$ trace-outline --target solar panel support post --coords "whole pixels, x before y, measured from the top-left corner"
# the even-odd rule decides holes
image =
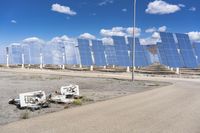
[[[136,26],[136,3],[137,5],[136,0],[134,0],[133,11],[134,9],[133,14],[133,42],[132,46],[133,44],[132,49],[132,81],[134,81],[135,77],[134,78],[135,74],[135,69],[134,71],[135,63],[135,45],[136,41],[135,38],[135,34],[134,30]]]
[[[62,68],[64,71],[65,67],[65,53],[63,51],[63,57],[62,55],[63,59],[63,63]]]
[[[178,74],[180,74],[180,69],[178,68],[176,68],[176,74],[180,75]]]
[[[24,58],[24,53],[22,53],[22,70],[24,67],[24,61],[25,63]]]
[[[94,69],[93,65],[90,66],[90,71],[93,71]]]
[[[130,68],[131,67],[127,66],[126,72],[130,72]]]
[[[43,61],[42,53],[40,53],[40,69],[43,69],[43,62],[42,59]]]
[[[106,69],[106,66],[103,66],[103,69]]]
[[[9,55],[8,54],[6,55],[7,61],[6,66],[9,67]]]

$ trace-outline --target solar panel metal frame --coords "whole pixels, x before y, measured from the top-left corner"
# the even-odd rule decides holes
[[[92,48],[91,46],[94,58],[94,65],[99,66],[105,66],[106,65],[105,52],[104,54],[105,49],[103,44],[101,40],[92,40]]]
[[[149,65],[147,56],[147,52],[145,48],[145,47],[140,44],[139,38],[134,38],[136,39],[135,42],[135,66],[138,67],[142,67],[147,66]],[[132,37],[128,37],[128,47],[130,51],[130,58],[129,56],[130,60],[130,63],[132,63],[133,59],[132,60],[133,47],[132,49],[133,43],[133,39]]]
[[[81,65],[85,66],[89,66],[93,65],[92,56],[90,47],[89,40],[85,39],[78,39],[78,46],[80,57],[80,59]]]
[[[185,34],[176,33],[176,35],[175,33],[178,42],[178,46],[180,50],[180,54],[181,53],[184,65],[183,67],[190,68],[196,68],[198,66],[196,58],[193,50],[192,45],[190,41],[189,36]]]
[[[176,67],[183,67],[183,62],[181,56],[178,52],[177,44],[175,42],[174,37],[172,33],[160,32],[160,35],[162,42],[159,44],[162,45],[162,48],[166,56],[167,62],[167,66],[178,68]]]
[[[126,43],[125,38],[124,36],[112,36],[112,38],[113,40],[116,53],[117,60],[118,60],[117,64],[118,66],[127,67],[131,65],[130,60],[130,58],[128,52],[128,47]]]

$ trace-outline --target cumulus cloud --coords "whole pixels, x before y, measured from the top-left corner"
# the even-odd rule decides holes
[[[149,28],[145,30],[146,33],[150,33],[159,32],[165,32],[167,30],[167,26],[162,26],[157,28],[155,27]]]
[[[196,31],[191,31],[193,32],[189,32],[188,34],[191,40],[191,41],[196,42],[200,42],[200,32]]]
[[[45,41],[39,38],[35,37],[29,37],[31,38],[27,38],[22,41],[24,44],[44,44],[45,42]]]
[[[111,29],[102,29],[100,30],[100,34],[103,36],[131,36],[133,35],[133,31],[137,37],[140,36],[141,30],[140,28],[134,27],[136,28],[130,27],[126,28],[122,27],[114,27]]]
[[[63,6],[59,4],[55,3],[57,4],[53,4],[51,10],[57,12],[69,15],[73,16],[77,14],[75,11],[71,10],[71,8],[67,6]]]
[[[51,44],[68,44],[66,43],[70,42],[74,40],[73,38],[70,38],[66,35],[61,36],[59,38],[59,36],[52,38],[50,42],[47,43]]]
[[[105,6],[105,5],[114,3],[114,0],[104,0],[97,5],[101,6]]]
[[[153,27],[151,28],[149,28],[144,31],[147,33],[151,33],[157,31],[157,28]]]
[[[168,29],[167,28],[166,26],[162,26],[158,28],[158,31],[160,32],[164,32]]]
[[[16,24],[18,22],[15,20],[11,20],[11,23]]]
[[[196,7],[192,7],[188,9],[191,11],[196,11]]]
[[[146,13],[151,14],[161,14],[159,15],[165,14],[169,14],[174,13],[180,10],[182,9],[180,8],[184,5],[180,4],[176,5],[174,4],[170,4],[162,0],[156,0],[154,1],[149,3],[147,9],[145,11]]]
[[[157,31],[153,32],[151,37],[144,38],[140,39],[141,44],[144,45],[153,45],[158,44],[156,43],[160,41],[160,36],[159,32],[155,32]]]
[[[80,35],[79,38],[84,39],[95,39],[97,38],[93,35],[89,33],[84,33]]]
[[[102,38],[102,40],[103,44],[108,45],[114,45],[114,43],[113,39],[109,37],[104,37],[106,38]]]

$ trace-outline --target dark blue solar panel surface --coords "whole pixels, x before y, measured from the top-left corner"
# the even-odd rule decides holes
[[[107,65],[117,65],[118,63],[117,62],[117,58],[115,48],[113,45],[105,45],[105,49],[106,61]]]
[[[197,58],[198,64],[199,67],[200,65],[200,43],[196,43],[193,45],[195,52],[195,54]]]
[[[132,65],[130,63],[130,59],[128,53],[128,47],[125,41],[125,37],[119,36],[113,36],[112,38],[114,42],[114,45],[115,49],[118,62],[117,63],[118,66],[128,66]]]
[[[145,47],[140,44],[139,38],[136,38],[135,43],[136,41],[135,48],[135,66],[139,67],[148,66],[149,62],[148,64],[147,52]],[[133,60],[132,57],[132,52],[133,54],[132,49],[133,43],[133,39],[132,37],[128,37],[128,45],[130,52],[130,60],[131,64]]]
[[[22,64],[22,49],[21,45],[11,45],[9,48],[10,63],[13,64]]]
[[[183,59],[184,65],[183,67],[192,68],[194,68],[198,66],[197,63],[196,57],[195,57],[191,42],[190,43],[189,36],[185,34],[181,34],[177,33],[176,36],[178,42],[178,46]]]
[[[94,56],[94,61],[96,66],[105,66],[106,65],[105,52],[104,54],[105,49],[102,43],[102,41],[98,40],[92,40],[92,49]]]
[[[162,49],[161,51],[163,50],[165,55],[166,55],[167,62],[166,62],[167,64],[165,65],[172,67],[182,67],[183,65],[183,64],[180,54],[178,52],[177,46],[176,44],[172,33],[169,33],[161,32],[160,35],[162,41],[163,42],[159,44],[163,46],[159,47]]]
[[[80,56],[81,65],[83,65],[88,66],[93,65],[92,56],[91,57],[91,52],[89,44],[89,40],[83,39],[78,39],[78,45]]]

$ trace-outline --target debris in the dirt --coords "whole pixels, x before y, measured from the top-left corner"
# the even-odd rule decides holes
[[[71,103],[73,102],[75,98],[79,97],[79,87],[80,86],[71,84],[67,86],[63,86],[60,88],[60,92],[56,92],[58,91],[54,92],[56,93],[50,94],[49,99],[51,102],[60,103]]]
[[[33,92],[23,93],[19,94],[19,99],[13,99],[9,100],[9,104],[13,104],[17,106],[18,108],[22,109],[27,108],[32,110],[36,110],[42,108],[48,107],[49,105],[46,99],[46,96],[44,91],[37,91]]]

